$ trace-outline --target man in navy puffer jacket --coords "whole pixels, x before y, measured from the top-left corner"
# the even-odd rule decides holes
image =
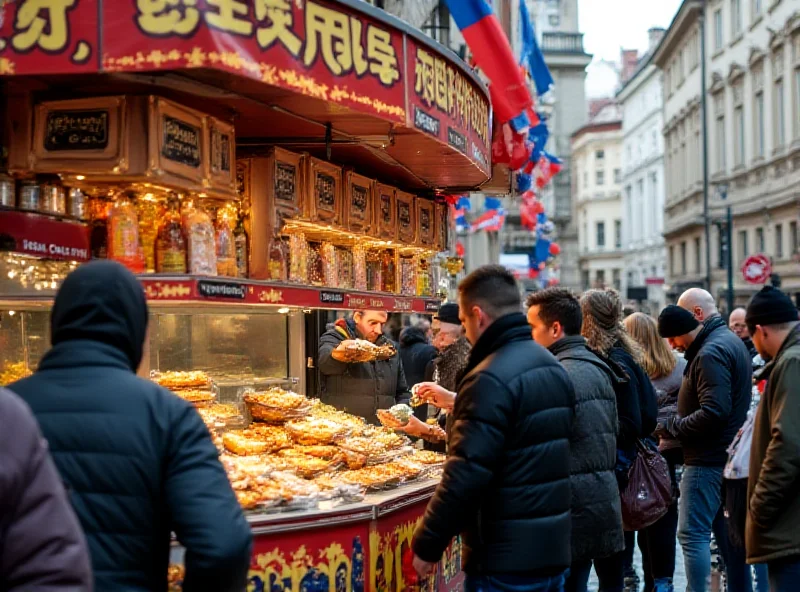
[[[35,375],[10,386],[33,410],[85,533],[89,547],[97,592],[166,592],[171,532],[186,549],[184,591],[240,592],[245,586],[253,538],[204,423],[191,405],[160,386],[135,375],[142,358],[149,313],[142,286],[130,272],[115,262],[97,261],[82,266],[67,277],[56,298],[51,317],[52,349],[44,356]]]

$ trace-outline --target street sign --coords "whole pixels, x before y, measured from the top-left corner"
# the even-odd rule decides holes
[[[772,265],[769,257],[762,254],[756,254],[748,257],[744,262],[741,268],[743,276],[746,282],[752,284],[763,284],[767,282],[772,272]]]

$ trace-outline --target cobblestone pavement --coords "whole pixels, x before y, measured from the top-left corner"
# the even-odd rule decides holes
[[[673,583],[676,592],[684,592],[686,589],[686,579],[683,560],[683,555],[679,543],[676,543],[676,566]],[[640,592],[644,589],[641,555],[637,547],[634,557],[634,564],[642,582],[640,586]],[[589,592],[598,592],[598,582],[593,569],[590,579],[588,588]]]

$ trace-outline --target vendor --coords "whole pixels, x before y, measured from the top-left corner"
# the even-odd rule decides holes
[[[371,423],[377,423],[376,413],[378,409],[387,409],[398,403],[409,403],[410,394],[400,358],[397,354],[387,360],[359,363],[347,363],[343,361],[347,347],[356,339],[363,339],[380,346],[391,343],[382,333],[388,318],[386,311],[358,310],[348,319],[339,319],[320,339],[318,366],[322,376],[322,400],[338,408],[365,419]]]

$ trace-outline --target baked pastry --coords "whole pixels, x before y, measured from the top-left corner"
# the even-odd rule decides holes
[[[446,456],[443,454],[427,450],[416,450],[408,456],[409,460],[426,465],[432,465],[443,464],[446,460]]]
[[[211,391],[191,389],[173,389],[173,393],[196,406],[210,405],[215,399],[215,394]]]
[[[247,429],[228,432],[222,436],[225,449],[239,455],[254,455],[267,453],[290,447],[291,441],[286,431],[279,427],[265,426],[254,426]]]
[[[354,339],[347,347],[342,350],[336,349],[333,354],[335,359],[347,363],[361,363],[373,361],[380,361],[389,359],[393,357],[397,354],[396,350],[392,344],[387,344],[378,346],[366,340],[360,339]]]
[[[209,388],[211,385],[211,381],[208,375],[202,371],[168,371],[161,373],[155,373],[152,375],[155,382],[162,386],[171,390],[192,388],[195,389]]]
[[[258,420],[275,423],[280,423],[290,419],[297,419],[307,416],[311,408],[311,402],[301,395],[275,387],[264,391],[249,391],[244,394],[243,399],[249,410],[252,417]]]
[[[333,441],[348,435],[352,430],[332,420],[309,418],[304,420],[294,421],[290,421],[286,423],[286,429],[296,443],[303,445],[329,444]]]

